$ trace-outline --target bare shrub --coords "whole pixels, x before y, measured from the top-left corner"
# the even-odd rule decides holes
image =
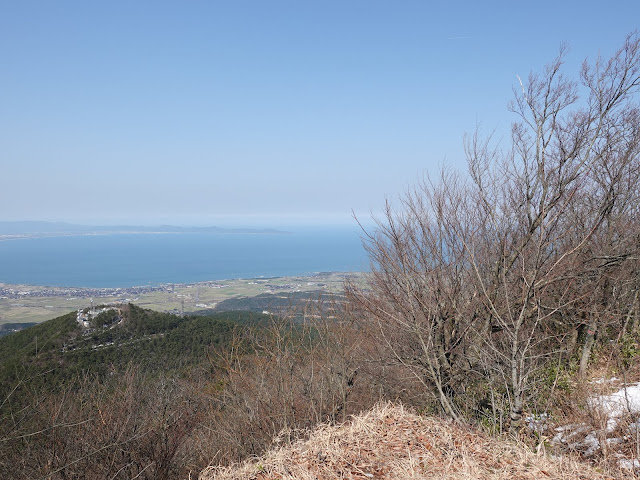
[[[189,394],[189,388],[175,379],[163,378],[153,380],[146,378],[137,368],[130,368],[125,374],[104,383],[84,378],[68,384],[59,391],[39,394],[31,404],[22,407],[19,413],[22,417],[17,427],[5,432],[0,441],[0,468],[3,478],[81,479],[158,479],[175,478],[189,453],[182,449],[198,420],[198,405]]]
[[[523,412],[537,392],[540,370],[556,363],[567,365],[572,356],[580,355],[580,372],[585,373],[596,336],[614,338],[637,320],[640,236],[640,191],[640,114],[635,96],[640,86],[640,39],[634,33],[612,57],[583,63],[579,83],[561,75],[565,50],[540,74],[533,74],[517,88],[510,109],[516,116],[508,149],[494,148],[491,136],[483,137],[479,131],[464,139],[469,171],[468,177],[444,169],[437,179],[426,179],[402,197],[398,206],[388,205],[375,230],[367,234],[365,242],[373,265],[367,288],[352,285],[346,290],[360,317],[377,328],[381,344],[385,345],[394,361],[409,368],[448,415],[459,421],[478,412],[484,402],[495,413],[507,407],[512,431],[519,431]]]
[[[335,426],[323,425],[316,427],[308,440],[296,442],[292,445],[271,450],[261,457],[248,460],[242,464],[225,468],[215,467],[206,469],[200,476],[200,480],[230,480],[250,478],[313,479],[409,478],[416,479],[534,479],[543,478],[602,479],[610,477],[572,459],[553,460],[536,454],[523,446],[490,437],[441,419],[418,416],[399,405],[381,404],[343,424]]]
[[[206,429],[219,450],[218,461],[226,462],[261,453],[275,440],[286,443],[302,435],[317,422],[342,420],[355,410],[368,407],[376,401],[362,397],[370,394],[366,388],[356,395],[359,374],[358,339],[351,324],[345,320],[337,307],[331,319],[318,313],[322,307],[308,304],[303,312],[290,312],[288,317],[272,317],[268,325],[255,329],[247,329],[240,331],[234,343],[236,347],[224,352],[212,352],[211,361],[218,382],[209,386],[206,394],[209,407]]]

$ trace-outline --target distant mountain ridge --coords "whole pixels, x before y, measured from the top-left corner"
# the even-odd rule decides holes
[[[202,227],[165,225],[153,226],[117,225],[113,226],[83,225],[60,222],[32,221],[0,221],[0,236],[9,237],[34,236],[107,234],[161,233],[210,233],[233,234],[288,234],[289,232],[274,229],[234,228],[226,228],[214,226],[206,226]]]

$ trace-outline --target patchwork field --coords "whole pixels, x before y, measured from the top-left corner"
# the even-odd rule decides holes
[[[341,291],[344,281],[348,278],[361,279],[361,273],[324,272],[308,276],[224,280],[187,284],[168,284],[143,286],[127,288],[77,288],[0,284],[0,325],[8,323],[40,322],[55,318],[68,312],[93,305],[112,303],[133,303],[142,307],[164,312],[191,312],[214,308],[219,302],[232,298],[250,297],[267,293],[275,294],[279,293],[288,294],[299,292],[324,291],[333,293]]]

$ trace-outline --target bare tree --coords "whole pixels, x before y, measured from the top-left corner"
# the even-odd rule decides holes
[[[444,171],[436,182],[428,180],[403,196],[399,209],[388,205],[384,217],[365,241],[372,261],[369,289],[349,288],[350,296],[365,318],[377,323],[381,338],[397,361],[410,367],[433,393],[446,413],[458,419],[463,403],[454,400],[478,373],[487,376],[491,385],[501,385],[509,406],[512,428],[517,429],[532,388],[533,375],[551,358],[573,355],[579,329],[583,332],[582,360],[587,363],[594,335],[603,322],[629,316],[637,302],[638,202],[640,123],[635,95],[640,85],[640,39],[633,33],[608,61],[598,57],[593,65],[584,61],[578,84],[561,74],[566,47],[542,74],[532,74],[515,89],[510,109],[518,118],[512,127],[509,149],[492,148],[492,139],[478,132],[464,139],[469,172],[468,178]]]
[[[465,339],[474,320],[473,305],[469,279],[470,270],[460,267],[466,263],[464,247],[458,234],[459,230],[451,221],[459,216],[459,210],[464,204],[464,188],[456,174],[443,172],[439,184],[425,183],[403,199],[402,212],[397,212],[387,203],[384,221],[379,221],[377,230],[369,236],[366,244],[373,266],[368,289],[364,290],[349,284],[347,291],[351,300],[360,310],[358,314],[376,322],[380,340],[392,353],[394,359],[411,370],[419,381],[430,390],[447,414],[459,420],[459,412],[453,400],[458,386],[465,384],[460,376],[465,370],[462,365],[466,362]]]

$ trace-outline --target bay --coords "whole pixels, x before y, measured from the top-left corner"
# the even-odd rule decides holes
[[[352,228],[331,227],[327,228],[298,228],[287,234],[190,233],[168,234],[125,234],[70,236],[16,239],[0,242],[0,279],[2,283],[73,287],[124,287],[168,283],[192,283],[211,280],[306,275],[322,271],[362,271],[367,269],[368,260],[360,239],[360,232]]]

